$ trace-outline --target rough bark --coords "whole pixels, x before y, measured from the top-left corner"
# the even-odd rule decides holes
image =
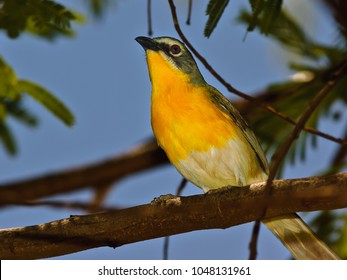
[[[224,188],[201,195],[182,197],[167,195],[154,200],[149,204],[134,207],[112,212],[80,216],[76,216],[44,224],[26,227],[0,230],[0,259],[27,259],[46,258],[103,246],[116,247],[127,244],[155,238],[203,229],[225,228],[263,218],[268,218],[294,212],[337,209],[347,207],[347,172],[324,177],[312,177],[300,179],[274,180],[271,198],[267,197],[264,188],[264,183],[254,184],[249,187],[237,188]],[[269,203],[265,217],[260,217],[264,204],[264,199]]]

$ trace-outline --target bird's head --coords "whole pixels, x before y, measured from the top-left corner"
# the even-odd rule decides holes
[[[176,75],[187,79],[191,83],[195,84],[204,83],[204,80],[191,53],[181,41],[171,37],[163,37],[151,38],[140,36],[135,39],[146,51],[148,67],[152,81],[156,76],[160,76],[162,79],[165,73],[166,78],[170,78],[170,75]]]

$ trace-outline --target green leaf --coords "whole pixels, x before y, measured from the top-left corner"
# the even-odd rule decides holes
[[[252,10],[252,17],[250,21],[248,26],[247,31],[253,31],[258,24],[262,22],[262,31],[264,34],[268,34],[269,30],[276,20],[281,11],[282,4],[283,0],[250,0],[250,2]]]
[[[269,35],[274,39],[278,41],[285,46],[298,54],[306,56],[312,59],[316,59],[326,54],[326,50],[324,47],[314,43],[307,35],[301,27],[295,20],[294,18],[285,11],[280,9],[280,3],[274,4],[274,7],[267,3],[267,9],[263,10],[257,14],[248,12],[243,10],[237,20],[248,25],[248,31],[252,31],[256,28],[263,34]]]
[[[15,155],[17,152],[17,146],[14,138],[10,129],[4,122],[0,122],[0,140],[2,143],[6,151],[11,155]]]
[[[66,106],[53,95],[48,91],[42,87],[30,81],[24,80],[20,80],[17,85],[17,90],[25,93],[29,95],[44,106],[47,109],[51,112],[67,125],[70,126],[74,123],[74,116]]]
[[[8,114],[24,124],[32,127],[36,126],[38,123],[38,119],[27,109],[22,107],[22,102],[6,102],[7,112]]]
[[[320,211],[316,216],[310,223],[313,228],[318,236],[324,241],[328,244],[332,246],[342,259],[347,259],[347,216],[345,212],[337,211]]]
[[[0,98],[6,99],[15,100],[19,98],[19,93],[15,90],[14,86],[15,86],[17,82],[17,78],[15,73],[12,68],[8,65],[4,59],[0,56]]]
[[[264,11],[264,30],[265,34],[269,34],[268,33],[271,28],[271,27],[276,21],[281,12],[282,2],[284,1],[280,0],[273,0],[271,1],[267,1],[267,7]]]
[[[209,17],[204,30],[204,35],[209,38],[215,28],[220,19],[222,14],[223,14],[225,8],[229,2],[229,0],[210,0],[207,7],[206,13]]]
[[[70,27],[71,22],[76,20],[76,14],[60,4],[50,0],[11,0],[9,1],[3,1],[3,5],[1,6],[0,23],[0,29],[4,29],[10,38],[16,38],[23,32],[30,32],[47,39],[52,39],[59,35],[72,35],[73,33]]]
[[[347,259],[347,215],[343,215],[341,220],[343,220],[343,225],[340,229],[340,234],[339,238],[334,247],[339,254],[340,254],[343,259]]]
[[[7,114],[7,110],[6,109],[5,104],[0,102],[0,122],[4,122],[6,118]]]
[[[250,18],[247,30],[249,32],[253,31],[257,25],[259,20],[258,18],[264,8],[265,4],[265,1],[263,0],[251,0],[249,1],[252,9],[252,15]]]
[[[89,7],[95,17],[100,18],[107,9],[110,3],[110,0],[88,0]]]

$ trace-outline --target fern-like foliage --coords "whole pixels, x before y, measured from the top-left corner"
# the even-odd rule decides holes
[[[206,37],[210,37],[210,36],[217,25],[225,9],[229,2],[229,0],[210,0],[207,7],[206,11],[206,15],[209,15],[208,20],[205,26],[204,34]]]
[[[52,39],[59,35],[66,35],[70,36],[74,34],[70,27],[71,21],[78,19],[77,14],[72,12],[62,5],[50,0],[2,0],[0,8],[0,29],[5,30],[7,34],[10,38],[16,38],[23,32],[29,32],[38,36],[43,37],[48,39]]]
[[[261,23],[262,26],[261,29],[264,34],[267,34],[269,30],[276,21],[279,14],[281,10],[283,0],[249,0],[250,5],[252,9],[252,13],[249,17],[248,22],[248,26],[247,31],[252,31]],[[210,0],[207,7],[206,11],[206,15],[208,15],[208,20],[205,26],[204,33],[205,37],[209,37],[212,33],[217,25],[225,9],[229,2],[229,0]]]
[[[262,33],[267,34],[270,27],[276,22],[277,18],[280,13],[282,5],[283,0],[249,0],[252,10],[252,15],[248,26],[247,31],[253,31],[255,27],[259,24],[259,19],[261,19],[262,29]]]

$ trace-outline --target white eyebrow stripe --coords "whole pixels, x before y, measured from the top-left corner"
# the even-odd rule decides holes
[[[170,46],[174,44],[176,44],[180,46],[182,50],[184,47],[184,45],[180,42],[177,40],[169,38],[163,37],[157,37],[159,38],[154,38],[155,41],[159,43],[163,43],[168,45]]]

